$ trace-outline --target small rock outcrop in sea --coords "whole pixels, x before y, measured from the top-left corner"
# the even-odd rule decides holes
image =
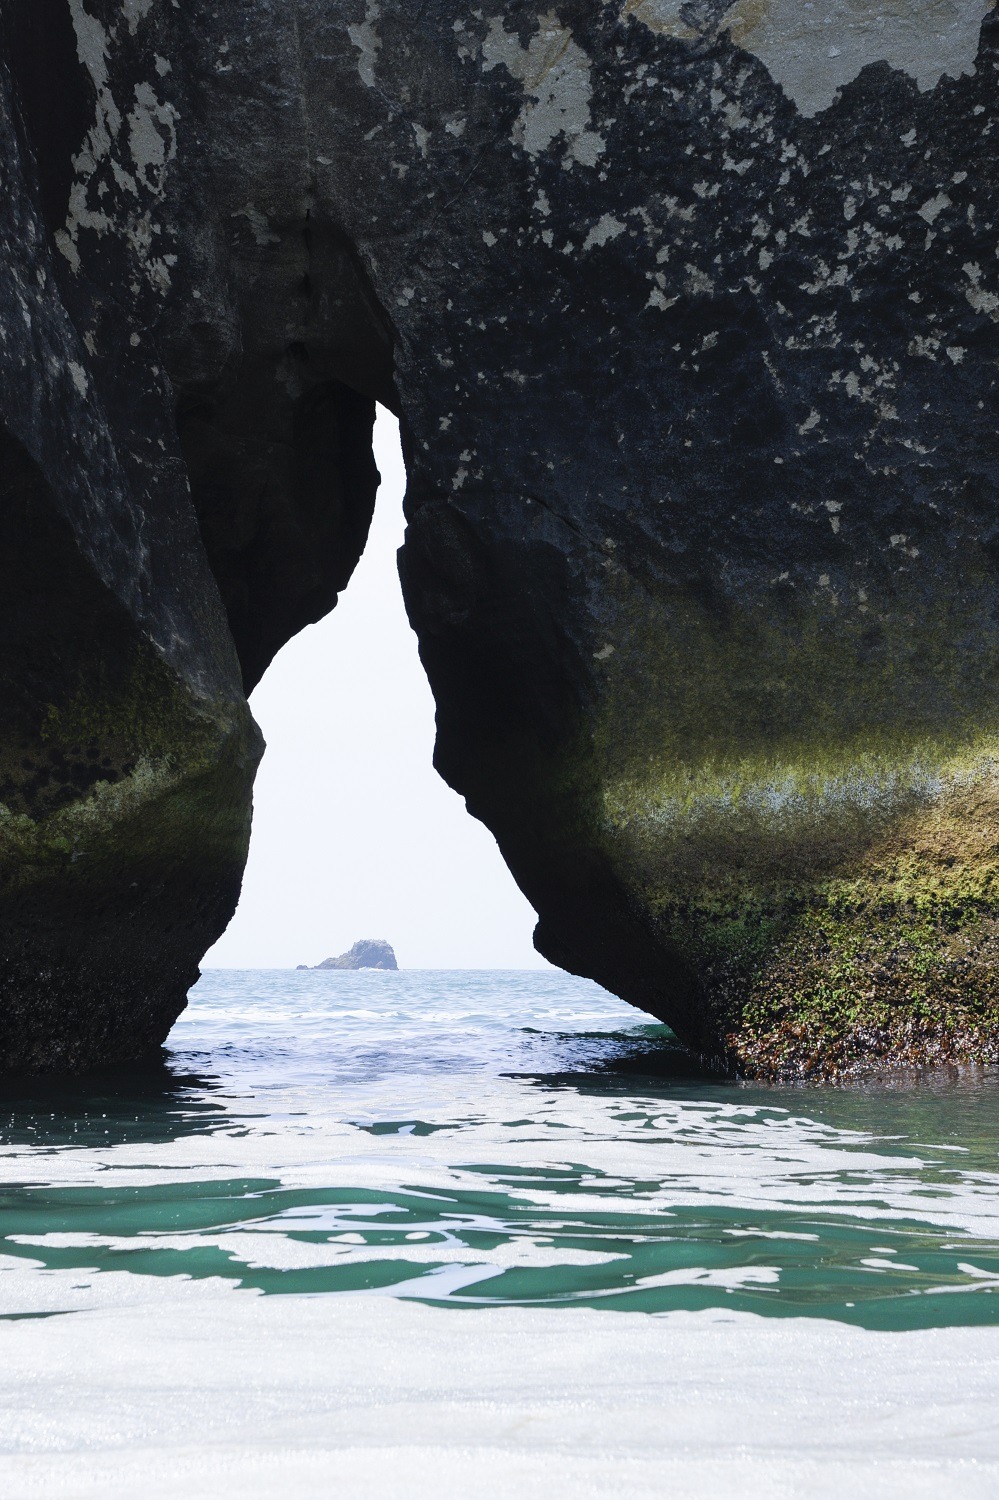
[[[365,969],[398,970],[398,965],[393,948],[387,941],[379,939],[362,940],[355,943],[349,951],[337,957],[330,957],[313,968],[320,970],[356,970]]]
[[[377,482],[369,439],[376,399],[401,415],[408,475],[403,591],[438,705],[436,765],[490,830],[538,915],[541,952],[666,1020],[686,1043],[748,1073],[822,1076],[900,1064],[999,1058],[999,318],[999,16],[990,0],[860,0],[810,9],[794,0],[486,0],[475,9],[457,0],[183,0],[26,0],[3,4],[0,28],[0,332],[0,682],[0,1068],[75,1069],[137,1057],[162,1040],[238,895],[260,742],[245,697],[282,643],[333,606],[364,546]]]

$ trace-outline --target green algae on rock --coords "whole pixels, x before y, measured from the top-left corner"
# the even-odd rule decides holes
[[[865,849],[831,860],[821,820],[808,831],[803,847],[816,853],[805,868],[793,835],[784,840],[770,817],[766,829],[729,819],[713,862],[692,870],[684,855],[694,843],[702,855],[710,841],[689,825],[668,854],[660,848],[659,881],[651,870],[642,891],[664,944],[688,974],[696,1002],[679,1024],[696,1044],[743,1072],[768,1076],[845,1076],[903,1064],[918,1067],[943,1062],[999,1063],[999,756],[993,751],[942,767],[937,782],[906,814],[884,815],[881,836]]]
[[[6,1071],[75,1071],[144,1058],[158,1046],[183,1006],[203,947],[223,930],[237,895],[248,845],[250,788],[259,753],[259,734],[239,703],[198,702],[160,662],[147,660],[129,674],[121,692],[78,689],[63,708],[47,704],[36,759],[22,753],[20,786],[8,771],[0,813],[0,931],[5,959],[0,977],[0,1058]]]
[[[910,559],[877,552],[866,538],[846,587],[787,568],[767,586],[712,607],[683,595],[655,604],[616,566],[613,611],[604,618],[604,701],[596,743],[605,847],[645,911],[680,980],[660,1010],[687,1040],[744,1071],[829,1075],[939,1060],[999,1061],[999,986],[995,941],[999,902],[999,654],[986,573],[972,540],[962,576],[924,540],[922,562],[933,582],[929,589]]]

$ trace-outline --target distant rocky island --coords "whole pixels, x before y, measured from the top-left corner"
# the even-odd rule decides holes
[[[380,939],[362,939],[355,943],[351,949],[337,957],[330,957],[316,966],[298,965],[299,970],[314,968],[320,970],[358,970],[365,969],[398,970],[398,964],[393,948],[387,941]]]

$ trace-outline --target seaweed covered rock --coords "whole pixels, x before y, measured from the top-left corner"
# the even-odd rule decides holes
[[[400,411],[409,475],[403,588],[438,704],[438,767],[489,827],[538,914],[540,951],[670,1022],[684,1040],[749,1072],[826,1074],[945,1058],[999,1058],[999,730],[999,598],[997,21],[991,1],[593,0],[460,6],[453,0],[212,0],[3,0],[6,195],[0,390],[13,603],[4,602],[5,776],[3,1056],[42,1066],[128,1055],[163,1031],[201,952],[235,901],[257,741],[242,698],[284,639],[332,606],[363,546],[375,487],[369,432],[374,399]]]

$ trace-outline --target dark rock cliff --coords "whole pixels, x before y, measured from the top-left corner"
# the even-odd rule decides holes
[[[6,259],[0,269],[0,403],[8,592],[2,611],[0,1051],[7,1066],[78,1066],[137,1053],[161,1037],[238,892],[257,739],[242,697],[286,638],[331,607],[363,548],[376,483],[369,443],[374,399],[400,411],[409,475],[403,586],[439,707],[438,766],[488,826],[538,913],[540,950],[670,1021],[684,1039],[747,1070],[827,1073],[883,1063],[999,1055],[996,703],[999,669],[997,21],[990,0],[855,0],[808,9],[791,0],[571,0],[547,10],[512,2],[470,11],[447,0],[2,0]]]

